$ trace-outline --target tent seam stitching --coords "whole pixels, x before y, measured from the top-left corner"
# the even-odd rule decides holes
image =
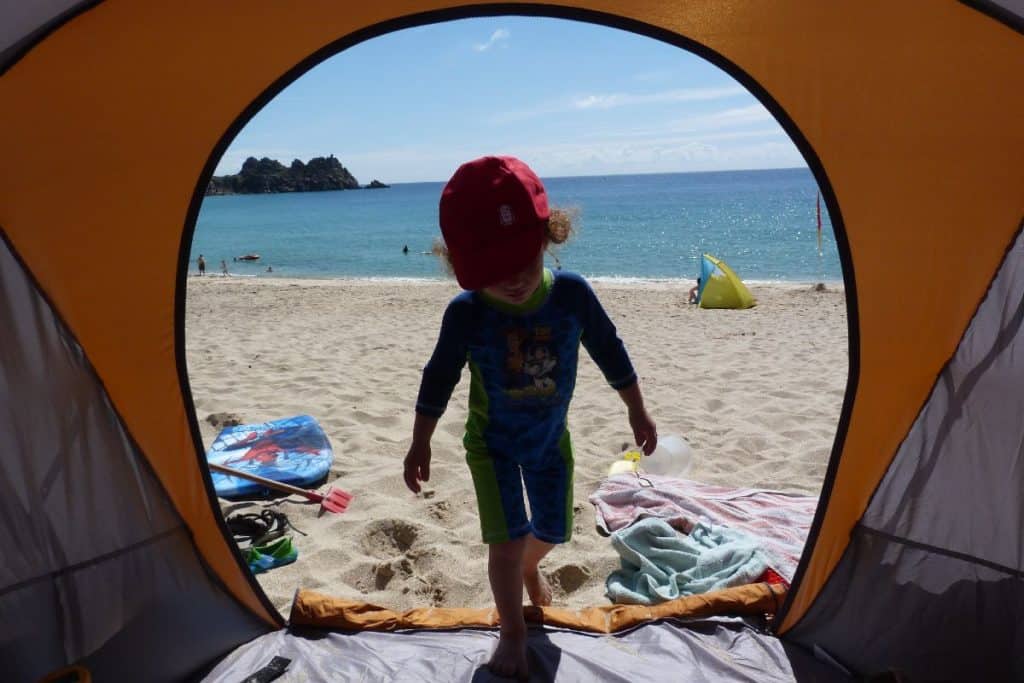
[[[40,582],[50,579],[55,579],[107,561],[160,541],[186,528],[185,522],[179,522],[176,526],[127,546],[103,554],[78,563],[61,568],[17,583],[0,590],[0,597]]]
[[[982,566],[1020,578],[1024,578],[1024,570],[1016,569],[972,555],[905,538],[859,523],[854,529],[853,534],[859,533],[876,536],[885,540],[912,548],[958,559]]]

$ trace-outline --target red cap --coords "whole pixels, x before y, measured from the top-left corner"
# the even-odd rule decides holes
[[[523,270],[537,257],[543,246],[549,212],[546,193],[541,181],[525,163],[513,157],[486,156],[466,163],[458,168],[443,190],[440,201],[439,222],[455,274],[460,286],[468,290],[478,290],[500,282]]]

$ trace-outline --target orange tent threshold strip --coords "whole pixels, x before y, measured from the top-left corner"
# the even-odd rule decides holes
[[[605,634],[626,630],[645,623],[668,618],[700,618],[718,615],[754,615],[775,614],[786,598],[786,589],[780,585],[757,583],[681,598],[652,606],[634,605],[610,605],[586,608],[576,611],[553,607],[523,607],[527,623]],[[408,629],[497,628],[497,614],[494,609],[446,608],[417,608],[403,612],[398,612],[368,603],[332,597],[300,588],[293,603],[290,619],[290,625],[347,630],[390,631]]]

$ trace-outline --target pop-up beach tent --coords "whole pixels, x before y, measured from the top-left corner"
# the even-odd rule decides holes
[[[850,348],[849,381],[818,511],[792,586],[768,633],[750,629],[736,614],[758,599],[733,599],[683,625],[654,610],[630,628],[617,638],[585,637],[570,618],[532,643],[534,668],[542,678],[642,680],[706,678],[793,679],[823,657],[861,674],[896,668],[915,678],[991,680],[1024,679],[1024,333],[1024,249],[1020,236],[1024,205],[1024,24],[1019,0],[910,2],[787,0],[667,0],[481,4],[432,1],[182,2],[50,0],[4,4],[0,21],[0,142],[5,166],[0,191],[0,431],[4,436],[0,474],[0,663],[6,680],[27,680],[79,661],[101,680],[175,680],[207,670],[213,680],[239,680],[277,653],[289,657],[307,680],[392,677],[460,679],[482,633],[459,611],[431,610],[426,618],[461,628],[397,634],[364,629],[402,626],[358,604],[345,619],[312,600],[302,602],[297,621],[365,631],[307,638],[284,622],[231,550],[205,470],[184,357],[184,296],[190,242],[203,192],[220,156],[240,128],[275,94],[315,64],[360,41],[400,28],[476,15],[526,14],[591,21],[641,33],[702,55],[743,83],[780,121],[802,152],[827,201],[844,270]]]
[[[698,292],[698,304],[703,308],[745,309],[755,305],[754,298],[742,281],[725,262],[709,254],[703,254],[701,260],[701,280]]]

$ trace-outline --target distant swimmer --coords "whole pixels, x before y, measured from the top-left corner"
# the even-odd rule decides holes
[[[201,253],[197,260],[197,265],[200,276],[205,275],[206,266],[206,262],[204,257]]]
[[[407,244],[403,246],[402,252],[403,254],[407,254],[409,253],[409,249],[407,245]]]
[[[266,270],[267,273],[272,273],[273,271],[272,267],[270,266],[268,266]]]

